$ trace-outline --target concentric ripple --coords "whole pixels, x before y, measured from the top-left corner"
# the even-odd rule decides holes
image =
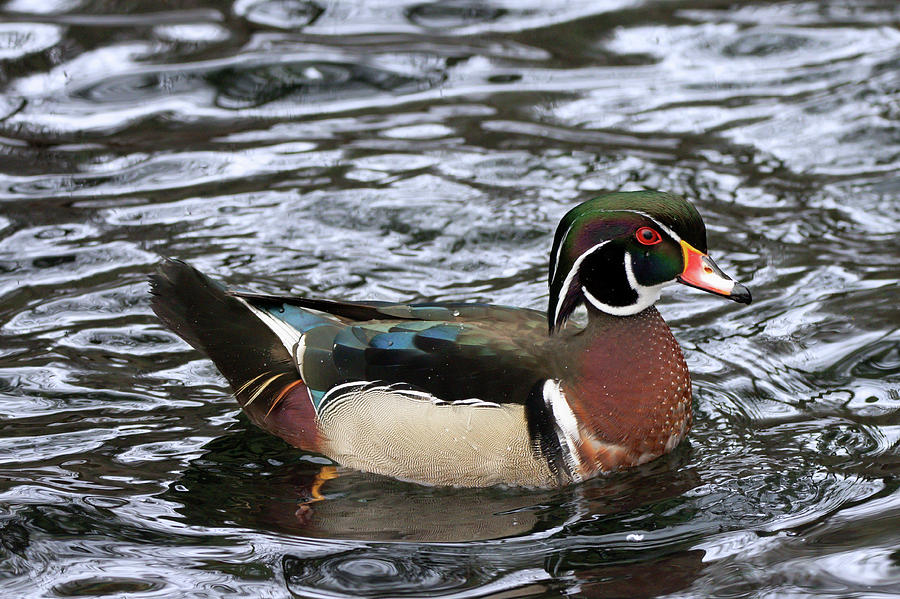
[[[448,593],[471,584],[474,572],[468,571],[464,565],[453,564],[454,568],[447,571],[425,557],[399,551],[395,548],[380,552],[370,549],[349,552],[316,559],[301,559],[286,555],[282,563],[288,588],[297,595],[318,594],[329,594],[333,596],[360,597],[403,595],[405,590],[415,588],[417,593],[425,593],[433,596]]]

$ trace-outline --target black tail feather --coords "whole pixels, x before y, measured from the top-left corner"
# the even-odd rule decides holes
[[[256,424],[267,429],[266,416],[278,400],[280,391],[290,384],[301,379],[288,351],[276,335],[255,316],[242,301],[233,296],[221,285],[182,261],[167,259],[150,277],[153,310],[166,325],[192,346],[206,354],[229,381],[241,405]]]

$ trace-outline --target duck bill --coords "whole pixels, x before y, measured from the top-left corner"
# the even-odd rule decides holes
[[[751,296],[749,290],[743,285],[733,280],[720,269],[708,255],[698,250],[683,240],[680,242],[683,253],[685,267],[683,271],[677,278],[680,283],[731,299],[737,302],[747,304],[751,303]]]

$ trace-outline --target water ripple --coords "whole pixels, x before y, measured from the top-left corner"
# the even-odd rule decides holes
[[[325,10],[320,5],[314,2],[306,0],[238,0],[232,7],[233,12],[255,24],[284,29],[296,29],[314,23]]]

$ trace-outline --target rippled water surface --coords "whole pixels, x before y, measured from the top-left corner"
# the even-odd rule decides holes
[[[455,1],[434,3],[327,0],[186,1],[8,0],[0,4],[0,592],[3,597],[544,597],[757,596],[889,597],[900,593],[900,242],[900,5],[893,0],[755,2],[746,0]],[[558,491],[436,489],[346,471],[319,488],[323,501],[312,501],[322,460],[265,435],[241,416],[224,381],[209,362],[160,325],[149,309],[146,277],[162,255],[182,258],[236,286],[337,298],[476,300],[545,308],[547,255],[556,221],[571,205],[600,191],[644,187],[675,191],[694,200],[706,218],[714,256],[753,290],[755,303],[745,307],[685,288],[668,291],[660,308],[684,348],[694,379],[696,422],[688,444],[646,467]]]

